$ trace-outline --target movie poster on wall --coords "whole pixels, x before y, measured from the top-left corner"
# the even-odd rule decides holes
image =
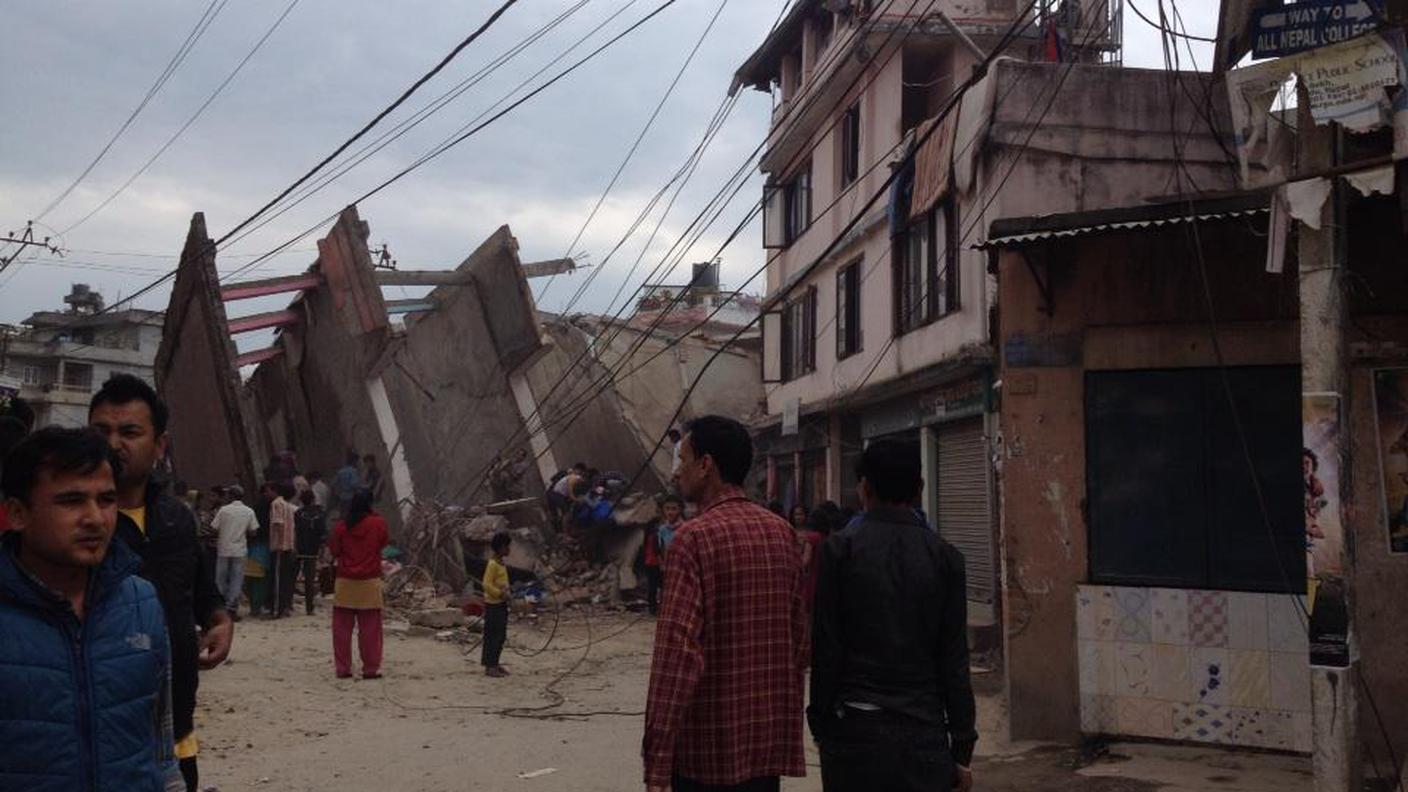
[[[1345,595],[1343,562],[1345,538],[1340,495],[1341,423],[1340,396],[1332,393],[1308,393],[1303,395],[1302,414],[1303,443],[1302,467],[1303,471],[1310,651],[1312,666],[1347,667],[1349,660],[1348,612]]]
[[[1408,553],[1408,368],[1380,369],[1374,372],[1374,401],[1376,421],[1376,438],[1378,446],[1389,550],[1393,553]]]

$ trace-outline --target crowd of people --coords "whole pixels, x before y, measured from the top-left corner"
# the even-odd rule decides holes
[[[320,595],[331,593],[332,670],[339,679],[354,676],[352,637],[356,635],[362,678],[382,676],[382,575],[389,527],[374,507],[382,481],[374,456],[350,453],[329,484],[318,472],[301,473],[291,452],[273,459],[252,505],[237,483],[203,493],[163,485],[157,473],[166,451],[168,411],[153,389],[138,378],[119,374],[93,395],[87,428],[35,428],[21,401],[0,402],[0,635],[0,789],[196,790],[200,745],[193,725],[200,671],[216,668],[229,654],[241,608],[274,619],[291,616],[300,579],[305,613],[314,614]],[[646,530],[641,554],[649,610],[657,616],[642,748],[647,790],[777,790],[782,776],[803,776],[803,721],[819,746],[824,790],[970,788],[976,716],[969,677],[963,557],[933,531],[915,506],[923,484],[917,452],[902,444],[877,441],[865,448],[856,471],[861,510],[850,514],[830,501],[813,508],[757,504],[742,489],[753,461],[747,428],[728,418],[706,415],[675,434],[672,489],[657,500],[658,517]],[[625,477],[576,465],[548,484],[548,505],[560,528],[580,532],[604,518],[626,485]],[[481,660],[486,676],[508,677],[501,660],[509,623],[511,536],[498,533],[483,572],[484,626]],[[512,478],[525,459],[514,455],[502,478]],[[809,668],[811,693],[804,713],[803,687]]]

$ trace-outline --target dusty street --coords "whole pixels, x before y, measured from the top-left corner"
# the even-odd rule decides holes
[[[554,617],[546,613],[536,626],[517,619],[510,626],[509,679],[492,680],[479,673],[477,648],[432,637],[388,634],[383,680],[335,680],[332,670],[327,610],[282,621],[241,621],[230,664],[203,676],[197,726],[202,739],[202,784],[222,789],[333,790],[344,792],[503,790],[592,792],[640,789],[639,745],[653,621],[624,613],[569,611],[549,644]],[[979,706],[984,734],[975,770],[980,790],[1220,790],[1226,792],[1289,792],[1309,788],[1308,760],[1164,746],[1116,745],[1092,762],[1080,762],[1079,752],[1053,746],[1009,745],[995,736],[1002,709],[997,695],[985,692]],[[808,778],[783,782],[789,792],[821,789],[813,753]],[[560,707],[546,708],[556,702],[549,688],[564,697]]]

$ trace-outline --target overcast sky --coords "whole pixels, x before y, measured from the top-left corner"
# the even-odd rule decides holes
[[[281,26],[213,104],[146,173],[103,211],[60,238],[67,257],[40,254],[0,275],[0,322],[17,322],[34,310],[58,308],[71,282],[88,282],[111,299],[136,291],[173,266],[193,212],[204,211],[213,238],[223,234],[313,165],[441,58],[499,5],[498,0],[300,0]],[[376,246],[385,241],[403,269],[451,268],[500,224],[511,224],[525,261],[562,256],[721,0],[681,0],[600,57],[466,142],[359,206]],[[0,53],[0,231],[19,230],[76,177],[141,99],[207,6],[206,0],[12,0],[3,5],[11,33]],[[730,0],[656,123],[576,249],[598,264],[697,142],[728,88],[733,71],[761,41],[786,0]],[[115,190],[183,124],[289,5],[290,0],[237,0],[224,7],[186,60],[88,178],[44,220],[44,234],[65,230]],[[233,269],[333,213],[443,140],[630,0],[592,0],[520,56],[343,178],[218,257],[221,270]],[[677,205],[636,280],[647,271],[767,131],[770,97],[748,90],[740,101]],[[405,118],[576,3],[572,0],[523,0],[387,122]],[[610,262],[575,310],[604,310],[645,241],[642,233]],[[736,287],[762,262],[759,232],[750,228],[724,254],[723,280]],[[759,197],[756,178],[685,261],[706,259]],[[1126,65],[1162,66],[1157,34],[1126,12]],[[307,268],[318,232],[254,274],[282,274]],[[1210,36],[1215,26],[1215,2],[1181,4],[1190,33]],[[659,0],[638,0],[563,65],[654,8]],[[545,309],[561,310],[586,275],[558,278],[540,301]],[[164,289],[139,300],[140,307],[165,308]],[[1197,47],[1200,67],[1210,59],[1205,47]]]

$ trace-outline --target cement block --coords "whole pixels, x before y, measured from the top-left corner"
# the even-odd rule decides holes
[[[412,612],[409,616],[409,621],[413,625],[439,630],[463,625],[467,623],[467,616],[457,608],[439,608]]]

